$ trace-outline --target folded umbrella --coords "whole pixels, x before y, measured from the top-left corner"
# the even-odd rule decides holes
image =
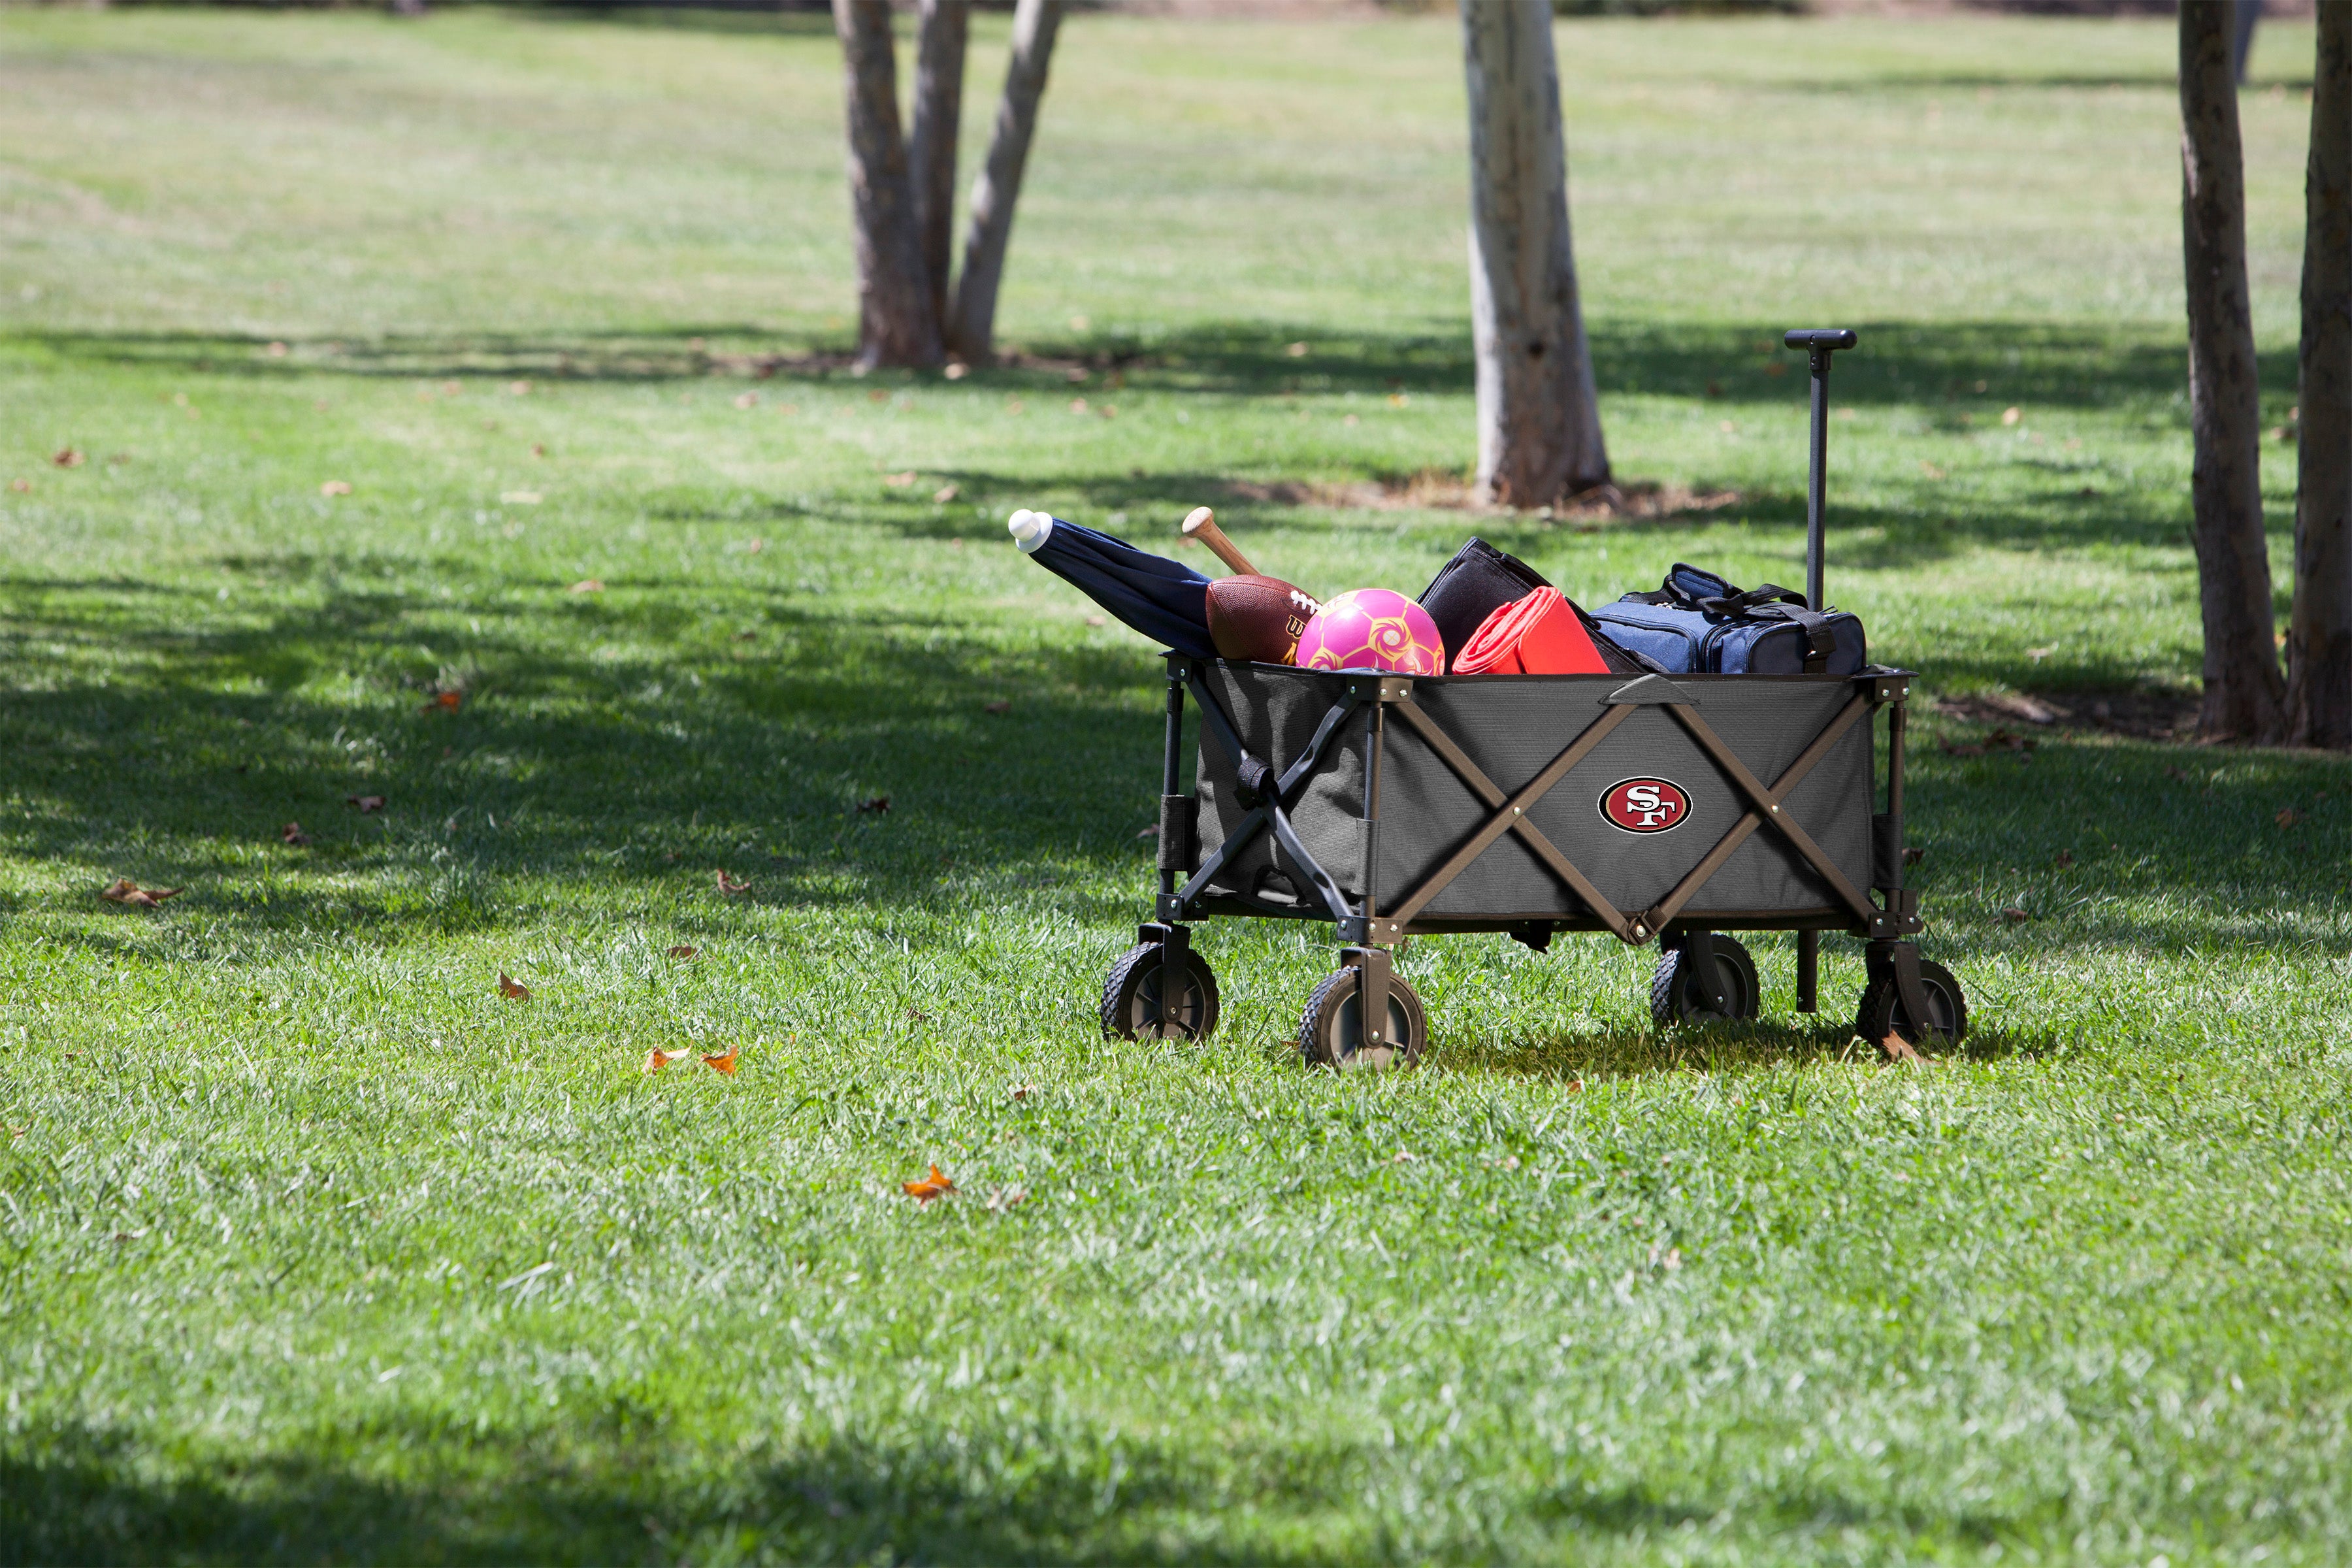
[[[1007,525],[1018,547],[1036,563],[1072,584],[1122,623],[1177,652],[1205,660],[1218,657],[1207,626],[1207,577],[1187,565],[1141,551],[1117,537],[1024,509],[1013,513]]]
[[[1606,674],[1611,668],[1582,624],[1576,608],[1554,587],[1544,586],[1493,611],[1452,663],[1452,673]]]

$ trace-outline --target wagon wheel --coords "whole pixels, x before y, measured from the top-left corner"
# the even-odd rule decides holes
[[[1891,969],[1871,980],[1865,987],[1856,1016],[1854,1034],[1873,1043],[1884,1041],[1889,1034],[1898,1034],[1912,1046],[1931,1048],[1956,1047],[1966,1034],[1968,1024],[1965,995],[1956,977],[1945,967],[1923,959],[1918,963],[1921,984],[1929,1015],[1929,1030],[1916,1028],[1902,1005],[1895,977]]]
[[[1661,952],[1650,988],[1653,1023],[1661,1029],[1676,1024],[1706,1024],[1755,1019],[1760,1011],[1760,988],[1755,962],[1743,943],[1717,933],[1710,938],[1731,1011],[1727,1015],[1717,1010],[1711,998],[1704,994],[1685,952],[1678,948]]]
[[[1111,966],[1104,984],[1098,1013],[1105,1039],[1116,1040],[1163,1037],[1162,973],[1161,947],[1154,942],[1132,947]],[[1171,1021],[1177,1037],[1197,1041],[1206,1040],[1213,1032],[1218,1020],[1220,1000],[1216,979],[1209,964],[1197,950],[1187,949],[1184,961],[1186,981],[1181,1004],[1173,1009]]]
[[[1427,1040],[1425,1012],[1417,993],[1401,977],[1391,973],[1389,983],[1388,1026],[1381,1044],[1367,1047],[1363,1037],[1359,972],[1352,965],[1328,975],[1311,994],[1303,1014],[1299,1040],[1302,1056],[1309,1066],[1328,1066],[1343,1071],[1407,1065],[1418,1059]]]

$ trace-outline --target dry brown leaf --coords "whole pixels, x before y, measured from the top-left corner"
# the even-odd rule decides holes
[[[716,872],[716,885],[719,891],[725,896],[740,896],[751,891],[751,884],[746,880],[739,880],[732,878],[727,870],[720,868]]]
[[[1923,1059],[1916,1049],[1896,1032],[1892,1031],[1879,1042],[1880,1047],[1888,1059],[1921,1063]]]
[[[2075,858],[2070,850],[2062,850],[2056,858],[2055,864],[2062,868],[2072,868],[2075,863]]]
[[[605,585],[601,580],[592,578],[579,581],[571,585],[567,591],[574,595],[605,592]]]
[[[1068,411],[1074,415],[1085,415],[1090,410],[1087,401],[1082,397],[1072,399],[1068,405]]]
[[[1980,757],[1986,754],[1986,746],[1979,743],[1954,744],[1948,742],[1939,740],[1938,747],[1948,754],[1958,757],[1967,758]]]
[[[986,1207],[992,1212],[1005,1212],[1024,1203],[1028,1196],[1025,1187],[1015,1185],[995,1189],[987,1201]]]
[[[959,485],[951,482],[941,487],[934,492],[932,499],[935,504],[947,504],[957,500],[961,493]]]
[[[918,476],[915,471],[909,470],[885,476],[884,484],[892,488],[905,488],[915,484]]]
[[[742,410],[748,410],[756,407],[761,400],[756,392],[746,392],[737,395],[733,400],[734,407]]]
[[[698,955],[699,949],[692,945],[679,944],[667,948],[667,955],[674,959],[684,961],[694,959]]]
[[[669,1064],[681,1059],[692,1054],[689,1048],[666,1052],[657,1047],[651,1050],[642,1068],[644,1072],[650,1074],[657,1072]]]
[[[701,1058],[706,1065],[721,1073],[731,1076],[737,1071],[740,1047],[730,1047],[725,1053],[717,1055],[704,1055]]]
[[[339,479],[329,479],[320,483],[320,493],[324,497],[335,497],[352,494],[352,486],[349,481]]]
[[[282,341],[273,341],[267,345],[265,353],[268,358],[285,358],[290,353],[289,346]]]
[[[885,795],[860,799],[856,804],[856,810],[862,814],[886,815],[891,808],[891,797]]]
[[[62,468],[80,468],[86,461],[86,454],[79,449],[68,447],[57,452],[52,459],[54,465]]]
[[[754,538],[748,542],[746,549],[748,553],[756,554],[761,552],[764,547],[764,540],[761,538]]]
[[[135,908],[152,909],[184,891],[184,888],[163,889],[142,889],[127,879],[120,879],[99,892],[100,898]]]
[[[1924,848],[1916,847],[1906,847],[1902,852],[1902,862],[1905,867],[1916,866],[1924,859],[1925,852]]]
[[[1008,713],[1012,706],[1011,700],[1001,699],[983,703],[983,710],[991,714],[1001,715]]]
[[[1918,465],[1923,476],[1932,480],[1940,480],[1948,478],[1948,470],[1923,459]]]
[[[955,1184],[940,1171],[935,1163],[929,1165],[928,1176],[902,1183],[903,1190],[920,1204],[926,1205],[932,1200],[958,1190]]]
[[[426,703],[423,704],[422,711],[455,711],[460,707],[463,700],[463,693],[453,690],[435,692]]]
[[[2023,416],[2021,408],[2014,405],[2004,409],[2000,416],[2001,424],[2005,426],[2014,426],[2020,424]]]
[[[531,993],[529,988],[502,971],[499,974],[498,988],[500,994],[508,999],[523,1000],[530,999]]]
[[[2028,910],[2014,906],[2003,909],[2000,918],[2004,924],[2012,925],[2023,923],[2032,919]]]
[[[1413,1163],[1418,1163],[1419,1157],[1408,1150],[1400,1149],[1392,1158],[1391,1163],[1400,1164]]]
[[[30,493],[32,487],[30,480],[20,478],[10,480],[10,489],[17,493]]]
[[[355,808],[362,815],[380,813],[384,809],[387,798],[379,795],[356,795],[346,798],[346,805]]]
[[[2277,826],[2284,828],[2291,828],[2304,819],[2304,814],[2295,808],[2289,806],[2283,808],[2275,814],[2273,820]]]
[[[1013,1086],[1009,1091],[1009,1098],[1016,1101],[1024,1100],[1037,1092],[1036,1086],[1026,1083]]]
[[[950,363],[944,369],[943,375],[948,381],[958,381],[963,379],[969,373],[969,366],[961,362]]]
[[[311,837],[303,830],[298,822],[289,822],[280,828],[281,842],[295,846],[307,846],[312,842]]]
[[[1408,406],[1410,402],[1409,395],[1402,392],[1391,393],[1386,400],[1391,407],[1402,408]]]
[[[543,443],[534,443],[530,449],[531,456],[536,458],[543,458],[547,453]]]
[[[529,395],[532,389],[531,383],[527,380],[516,380],[509,383],[506,389],[509,395],[521,396]]]

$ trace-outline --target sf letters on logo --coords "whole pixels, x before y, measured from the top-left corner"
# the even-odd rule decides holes
[[[1680,825],[1689,813],[1689,798],[1679,786],[1660,778],[1635,778],[1619,782],[1604,792],[1598,803],[1601,816],[1614,826],[1628,832],[1646,834],[1666,831]]]

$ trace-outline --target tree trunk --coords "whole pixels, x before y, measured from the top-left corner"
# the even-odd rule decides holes
[[[1013,29],[1012,56],[984,167],[974,183],[961,272],[956,289],[949,335],[952,346],[968,361],[983,363],[992,356],[994,316],[1015,205],[1063,8],[1063,0],[1019,0]]]
[[[2179,87],[2183,117],[2184,226],[2193,461],[2191,488],[2204,643],[2200,731],[2205,739],[2274,743],[2285,737],[2284,691],[2277,655],[2259,477],[2259,392],[2247,279],[2242,167],[2228,6],[2191,3],[2179,6]]]
[[[2294,595],[2288,642],[2290,739],[2297,743],[2336,749],[2352,748],[2352,5],[2335,0],[2317,6],[2318,33],[2306,184],[2306,238],[2302,286],[2298,468]]]
[[[1531,509],[1608,482],[1611,477],[1573,267],[1565,179],[1565,153],[1550,6],[1528,0],[1461,0],[1470,116],[1472,218],[1470,257],[1481,492],[1489,502]]]
[[[947,318],[961,93],[968,35],[969,0],[922,0],[909,150],[909,165],[920,252],[929,283],[935,319],[944,323]]]
[[[833,0],[836,28],[845,50],[848,132],[848,159],[860,300],[860,364],[866,365],[934,365],[942,359],[939,321],[922,264],[907,158],[898,111],[894,45],[887,0]]]

